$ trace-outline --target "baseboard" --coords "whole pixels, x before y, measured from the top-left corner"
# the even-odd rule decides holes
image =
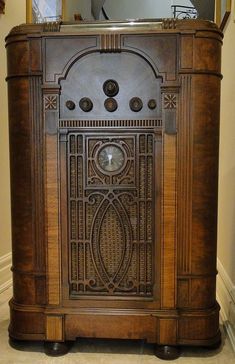
[[[9,253],[5,255],[0,257],[0,294],[7,289],[12,285],[12,277],[11,268],[12,262],[12,255],[13,254]]]
[[[217,299],[219,303],[221,308],[220,315],[225,329],[229,338],[234,351],[235,353],[235,287],[232,282],[222,264],[218,258],[217,263],[218,272],[217,281]]]

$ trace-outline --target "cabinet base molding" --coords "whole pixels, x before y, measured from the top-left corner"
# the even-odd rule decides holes
[[[123,310],[122,315],[117,311],[106,309],[96,309],[93,313],[88,309],[86,313],[84,308],[81,312],[74,310],[71,315],[71,310],[63,308],[54,308],[54,314],[52,307],[48,308],[18,305],[11,301],[10,305],[11,309],[11,323],[9,329],[9,333],[12,338],[19,340],[43,340],[51,342],[59,342],[74,341],[80,337],[86,338],[141,339],[145,340],[149,343],[153,343],[163,346],[200,346],[209,347],[217,344],[220,340],[220,333],[216,327],[217,325],[219,313],[219,307],[217,304],[214,308],[202,311],[188,311],[166,310],[163,312],[159,310],[153,311],[143,310],[139,312],[135,310]]]

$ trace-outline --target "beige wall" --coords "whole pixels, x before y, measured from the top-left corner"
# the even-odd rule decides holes
[[[235,45],[235,26],[234,19],[235,15],[234,0],[233,0],[232,11],[227,25],[224,32],[224,42],[222,56],[222,72],[223,76],[221,98],[221,121],[220,144],[220,164],[219,187],[219,213],[218,236],[218,257],[220,261],[232,282],[235,286]]]
[[[0,74],[0,129],[0,169],[1,173],[0,178],[0,258],[11,251],[11,234],[10,211],[10,194],[9,189],[10,185],[9,176],[9,158],[8,135],[8,119],[7,96],[7,86],[5,81],[6,73],[6,68],[5,37],[13,26],[20,24],[25,22],[25,10],[26,12],[25,0],[6,0],[5,14],[0,15]]]

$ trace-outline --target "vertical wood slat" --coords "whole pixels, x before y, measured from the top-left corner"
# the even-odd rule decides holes
[[[57,160],[57,137],[46,135],[46,148],[47,152],[46,157],[46,205],[47,227],[47,233],[48,253],[47,257],[48,279],[48,303],[51,304],[58,305],[60,301],[60,251],[59,247],[58,222],[58,196],[57,173],[57,165],[55,161]]]
[[[164,141],[163,164],[163,197],[162,212],[163,220],[162,233],[161,274],[161,283],[162,287],[161,303],[162,308],[174,308],[176,300],[176,258],[176,154],[176,136],[164,134]]]
[[[60,299],[61,273],[60,271],[61,261],[60,257],[59,214],[59,197],[58,174],[58,151],[57,128],[59,113],[58,91],[57,90],[53,93],[49,92],[45,89],[44,102],[45,136],[45,168],[46,172],[45,181],[45,205],[46,227],[47,253],[47,289],[48,303],[51,305],[60,305]]]
[[[61,341],[64,339],[63,330],[63,316],[49,315],[46,318],[46,339],[49,341]]]
[[[33,202],[34,204],[33,226],[34,230],[35,252],[35,271],[41,273],[45,271],[45,267],[44,230],[44,220],[43,216],[44,214],[43,207],[44,209],[43,178],[43,155],[42,151],[43,147],[42,135],[43,131],[42,118],[42,94],[41,92],[42,76],[35,76],[30,78],[30,97],[32,128],[32,178],[33,183],[32,188],[32,194],[34,198]]]
[[[177,176],[178,184],[178,274],[189,274],[191,270],[191,248],[192,206],[192,155],[193,151],[192,122],[190,122],[191,116],[191,75],[183,75],[181,78],[181,93],[179,99],[179,119],[180,121],[178,131],[178,172]]]

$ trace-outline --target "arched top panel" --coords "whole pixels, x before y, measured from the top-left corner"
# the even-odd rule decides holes
[[[85,54],[84,50],[74,55],[67,63],[64,67],[62,73],[60,74],[57,73],[56,76],[57,81],[59,84],[61,80],[66,79],[68,74],[75,63],[79,61],[81,59],[90,55],[91,54],[95,53],[96,54],[100,54],[100,50],[88,50],[88,48]],[[131,53],[137,57],[141,58],[151,67],[154,74],[156,78],[161,77],[163,77],[164,71],[162,74],[159,70],[156,60],[155,61],[145,52],[139,49],[129,49],[125,48],[127,49],[122,49],[121,53]]]
[[[61,86],[60,109],[60,117],[63,119],[92,118],[110,118],[111,116],[122,119],[131,118],[140,118],[161,117],[161,97],[160,86],[162,82],[162,77],[158,76],[157,71],[150,62],[141,56],[133,52],[108,53],[92,52],[73,60],[64,70],[64,76],[59,81]],[[117,84],[118,92],[114,93],[104,90],[105,81],[112,80]]]

